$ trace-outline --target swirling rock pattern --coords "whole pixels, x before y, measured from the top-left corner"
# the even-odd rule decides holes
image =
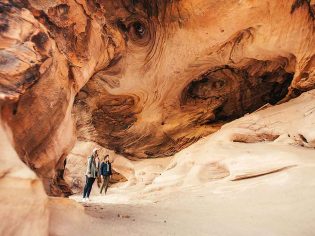
[[[187,0],[174,1],[162,0],[115,0],[110,1],[60,0],[49,1],[35,0],[5,0],[0,3],[0,97],[2,106],[1,115],[3,120],[12,130],[15,149],[22,160],[44,180],[46,191],[52,195],[70,194],[63,179],[64,160],[74,144],[77,136],[80,140],[92,141],[132,159],[159,157],[172,155],[203,137],[216,131],[225,123],[268,104],[283,102],[315,87],[314,69],[315,65],[314,2],[305,0],[217,1]]]
[[[225,123],[257,109],[266,104],[275,104],[299,95],[301,92],[314,88],[314,16],[310,6],[306,1],[266,1],[242,2],[192,1],[158,1],[157,5],[144,1],[137,1],[132,4],[127,1],[106,2],[106,9],[116,9],[108,12],[107,18],[111,23],[113,29],[118,29],[124,37],[126,47],[112,63],[111,66],[94,74],[76,97],[74,113],[78,116],[77,126],[79,139],[96,142],[105,147],[132,158],[162,157],[172,155],[204,136],[213,133]],[[290,27],[286,27],[289,19],[294,19]],[[281,8],[281,14],[274,10]]]

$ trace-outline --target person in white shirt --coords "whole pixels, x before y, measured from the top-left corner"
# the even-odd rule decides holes
[[[92,155],[88,157],[87,165],[87,169],[85,174],[86,178],[86,182],[83,193],[83,201],[89,201],[90,192],[91,192],[93,184],[98,174],[98,167],[96,163],[96,159],[98,159],[98,149],[94,147]]]

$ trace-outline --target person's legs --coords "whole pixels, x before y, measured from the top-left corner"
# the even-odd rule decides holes
[[[88,179],[87,188],[86,198],[89,198],[90,193],[92,186],[91,187],[92,180],[93,179],[89,177]]]
[[[105,181],[106,177],[104,175],[103,177],[103,181],[101,186],[100,193],[102,193],[102,191],[105,187]]]
[[[83,198],[85,198],[87,194],[88,186],[88,178],[89,177],[85,176],[86,177],[86,181],[83,193]]]
[[[91,190],[92,190],[92,187],[95,180],[95,178],[89,178],[88,181],[88,187],[89,185],[87,192],[87,198],[89,198]]]
[[[105,195],[106,193],[108,188],[110,176],[106,176],[105,187]]]

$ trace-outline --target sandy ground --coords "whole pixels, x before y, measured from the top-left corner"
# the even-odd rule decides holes
[[[89,203],[81,203],[84,208],[86,214],[83,218],[81,213],[72,213],[73,209],[64,214],[65,208],[61,207],[55,214],[62,222],[52,230],[52,235],[69,235],[69,228],[76,229],[70,234],[79,235],[99,235],[101,231],[106,235],[193,235],[271,235],[284,236],[315,235],[315,181],[315,156],[313,157],[301,157],[304,164],[266,175],[235,181],[228,180],[227,178],[213,181],[198,186],[168,187],[153,191],[140,190],[140,186],[132,188],[123,186],[111,188],[106,196],[94,195]],[[81,202],[81,196],[73,196],[74,200]],[[59,211],[64,211],[61,215]]]
[[[131,200],[128,205],[125,198],[128,192],[115,193],[114,188],[105,196],[95,196],[91,198],[92,202],[84,205],[87,216],[73,219],[73,213],[69,212],[68,216],[62,214],[65,218],[58,219],[62,221],[57,228],[56,226],[52,235],[69,235],[69,228],[77,229],[71,235],[98,235],[102,232],[106,235],[193,235],[283,235],[315,235],[315,184],[313,180],[315,176],[315,166],[293,168],[285,171],[259,177],[239,181],[227,182],[223,184],[218,181],[203,186],[187,188],[169,193],[157,193],[154,197],[150,196],[144,197],[136,202]],[[108,203],[113,200],[117,203]],[[79,196],[74,198],[79,200]],[[60,210],[65,211],[64,207]],[[67,225],[63,222],[67,221]]]

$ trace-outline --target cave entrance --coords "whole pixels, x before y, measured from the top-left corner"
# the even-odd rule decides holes
[[[280,66],[272,70],[268,70],[268,62],[256,62],[240,69],[227,66],[220,68],[213,69],[203,74],[195,80],[190,83],[183,92],[181,102],[183,109],[190,110],[192,107],[201,111],[215,114],[209,119],[203,120],[199,118],[199,124],[205,124],[212,125],[218,122],[228,122],[243,116],[244,114],[252,112],[267,104],[275,105],[287,96],[294,74],[286,72],[284,68]],[[263,70],[256,69],[263,68]]]

